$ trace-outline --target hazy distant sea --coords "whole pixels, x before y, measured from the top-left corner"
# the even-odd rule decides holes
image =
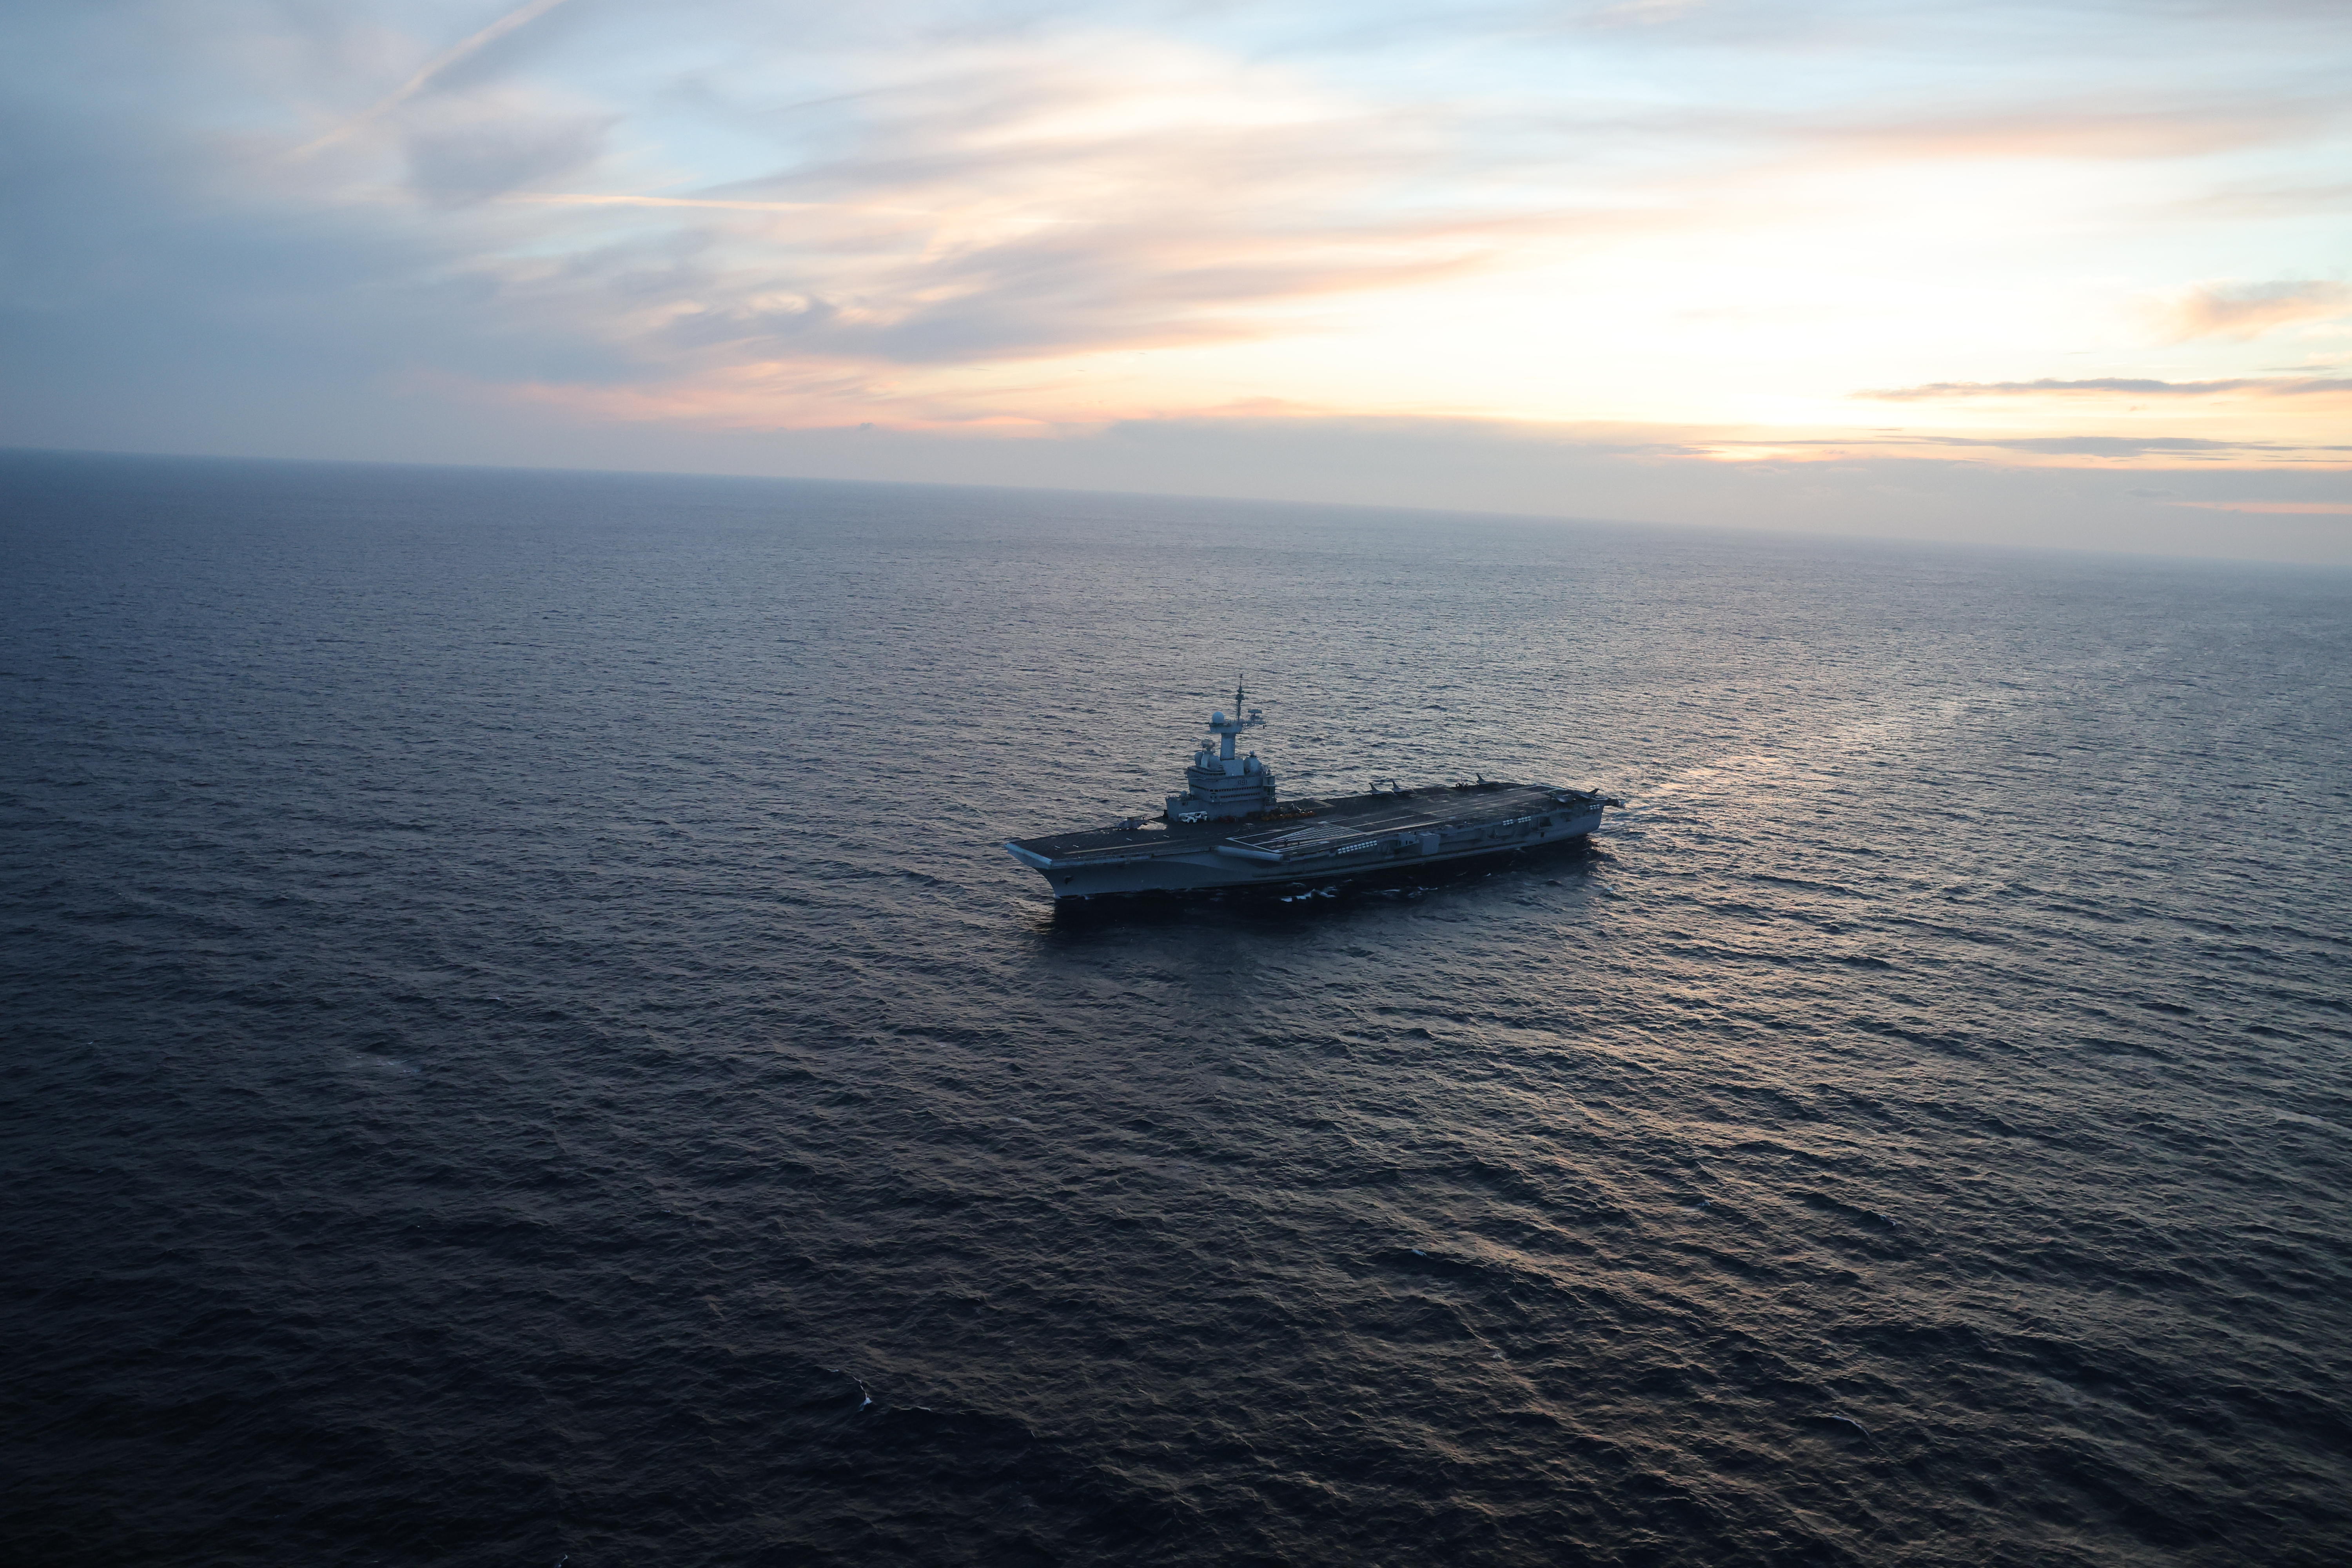
[[[23,1564],[2337,1564],[2352,1559],[2351,575],[1264,505],[810,483],[29,456],[0,457],[0,822],[5,827],[5,1556]],[[1589,847],[1291,905],[1201,902],[1059,912],[1000,841],[1129,813],[1162,796],[1238,668],[1270,720],[1258,748],[1301,793],[1473,774],[1608,787],[1629,802]]]

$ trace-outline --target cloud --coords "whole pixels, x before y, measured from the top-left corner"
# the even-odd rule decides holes
[[[2263,397],[2352,396],[2352,377],[2241,377],[2192,382],[2176,382],[2147,378],[2105,377],[2074,380],[2042,379],[2036,381],[1982,383],[1958,382],[1932,383],[1912,387],[1858,392],[1855,396],[1884,401],[1923,401],[1989,397],[2075,397],[2099,395],[2168,397],[2205,397],[2237,395]]]
[[[385,116],[429,87],[439,76],[562,5],[565,0],[530,0],[424,62],[396,89],[357,115],[292,151],[291,157],[305,157],[345,138],[370,122]]]
[[[2168,504],[2207,510],[2256,514],[2327,516],[2352,515],[2352,501],[2206,500],[2179,500]]]
[[[2108,458],[2129,458],[2151,455],[2213,456],[2257,453],[2277,458],[2307,451],[2352,451],[2352,447],[2315,447],[2283,442],[2239,441],[2197,437],[2092,436],[1980,437],[1924,435],[1888,444],[1912,446],[1984,447],[2045,455]]]
[[[2352,183],[2309,184],[2277,181],[2257,184],[2234,179],[2225,185],[2178,202],[2175,209],[2191,221],[2212,223],[2243,219],[2268,220],[2281,217],[2335,216],[2352,200]]]
[[[471,103],[411,129],[404,139],[411,189],[435,206],[457,206],[488,200],[533,184],[579,173],[603,156],[607,134],[619,117],[609,114],[556,114],[520,112],[494,104]]]
[[[1050,356],[1250,342],[1294,330],[1270,312],[1347,294],[1412,285],[1486,266],[1530,220],[1444,189],[1444,147],[1423,118],[1324,91],[1290,72],[1160,39],[1090,33],[1019,46],[971,45],[859,68],[888,74],[877,85],[816,101],[696,103],[700,121],[753,127],[729,153],[767,161],[725,181],[683,182],[613,137],[621,114],[532,81],[413,77],[327,156],[293,163],[264,152],[265,138],[100,115],[72,101],[18,127],[1,173],[25,210],[49,214],[4,242],[36,262],[0,284],[0,314],[55,351],[77,382],[116,363],[152,398],[184,371],[205,381],[379,377],[407,391],[506,386],[523,401],[572,400],[585,412],[761,426],[877,418],[1011,428],[1051,422],[1098,403],[1071,370],[1033,374],[1017,367]],[[1150,413],[1153,400],[1129,398],[1111,413]]]
[[[541,209],[541,252],[604,232],[624,214],[694,237],[701,264],[657,301],[639,292],[625,313],[610,310],[613,265],[587,244],[561,269],[486,257],[477,270],[502,291],[619,337],[677,372],[766,365],[779,355],[885,367],[1006,363],[1108,349],[1139,350],[1252,341],[1285,331],[1267,308],[1424,283],[1498,264],[1514,239],[1563,224],[1452,196],[1436,178],[1445,155],[1425,122],[1310,89],[1288,74],[1150,39],[1088,36],[1050,48],[970,49],[894,83],[770,115],[790,141],[795,116],[822,113],[818,150],[767,173],[661,193],[582,189],[510,193],[508,205]],[[492,180],[539,179],[544,157],[588,154],[572,142],[528,140],[428,168],[444,199],[473,199]]]
[[[2246,342],[2282,325],[2324,320],[2352,314],[2352,287],[2333,280],[2302,279],[2254,284],[2202,284],[2157,306],[2158,319],[2174,342],[2210,337]]]
[[[1831,437],[1733,437],[1703,442],[1690,450],[1734,461],[1750,461],[1759,457],[1795,462],[1839,461],[1856,454],[1878,458],[1901,452],[1916,458],[1940,458],[1951,448],[1965,448],[2038,458],[2090,458],[2112,462],[2155,458],[2211,463],[2310,464],[2330,468],[2352,467],[2352,446],[2283,440],[2242,439],[2145,435],[2100,435],[1965,437],[1924,431]],[[2125,493],[2146,499],[2164,492],[2133,490]]]
[[[2162,9],[2117,50],[2102,0],[1974,12],[1913,0],[1816,8],[1505,4],[1455,16],[1384,4],[1344,16],[1307,6],[916,0],[856,7],[687,0],[661,8],[508,0],[21,1],[40,36],[0,62],[1,313],[19,441],[503,460],[500,433],[539,431],[541,460],[590,461],[635,441],[647,453],[826,451],[824,431],[869,424],[960,455],[935,477],[985,477],[981,447],[1033,448],[1003,471],[1087,450],[1099,485],[1171,484],[1265,435],[1256,489],[1298,453],[1327,494],[1402,491],[1411,460],[1429,464],[1423,500],[1481,485],[1478,452],[1527,465],[1541,437],[1486,447],[1410,424],[1340,431],[1329,418],[1378,413],[1638,414],[1678,426],[1613,451],[1603,469],[1630,486],[1643,464],[1730,507],[1769,468],[1796,488],[1850,462],[1912,474],[2072,465],[2123,508],[2113,469],[2309,463],[2350,382],[2318,353],[2079,359],[2116,277],[2199,278],[2221,254],[2263,256],[2294,284],[2202,286],[2179,321],[2236,331],[2313,303],[2334,260],[2304,230],[2180,215],[2191,189],[2295,191],[2336,169],[2310,28]],[[2159,373],[2095,380],[1924,384],[1926,375],[2035,363]],[[1215,416],[1215,440],[1159,468],[1139,455],[1177,419]],[[1941,424],[1901,437],[1846,432],[1858,407],[1871,424]],[[2143,399],[2163,412],[2107,419],[2110,397]],[[1839,406],[1848,386],[1898,405]]]
[[[2113,468],[2077,461],[2023,468],[1945,455],[1853,453],[1838,461],[1727,463],[1708,458],[1709,433],[1672,427],[1549,426],[1473,420],[1292,416],[1124,420],[1097,430],[1047,432],[1013,440],[882,428],[759,434],[670,427],[659,438],[681,442],[645,467],[761,465],[769,472],[1108,489],[1511,512],[1697,526],[2324,562],[2352,565],[2352,527],[2335,507],[2352,505],[2343,471],[2166,466],[2142,471],[2186,498],[2233,500],[2228,510],[2158,507],[2117,493]],[[609,427],[596,449],[613,454],[652,434],[644,426]],[[2255,512],[2236,500],[2294,504],[2295,511]]]
[[[1990,108],[1965,113],[1826,125],[1818,133],[1822,140],[1870,157],[1890,159],[2068,159],[2127,160],[2193,157],[2234,151],[2306,135],[2336,110],[2331,102],[2223,100],[2055,110],[2035,106]]]

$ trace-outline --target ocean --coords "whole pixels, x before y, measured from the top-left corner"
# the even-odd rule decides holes
[[[2352,1559],[2352,574],[1348,509],[989,489],[15,453],[0,458],[5,1388],[0,1539],[23,1564],[2335,1564]],[[1002,841],[1154,809],[1239,674],[1270,722],[1251,740],[1295,794],[1484,776],[1604,788],[1627,803],[1587,845],[1297,900],[1147,900],[1059,909]]]

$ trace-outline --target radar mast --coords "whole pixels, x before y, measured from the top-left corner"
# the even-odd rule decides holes
[[[1243,678],[1237,675],[1233,712],[1213,711],[1206,726],[1218,742],[1214,748],[1202,742],[1186,772],[1187,792],[1169,799],[1168,817],[1176,823],[1238,818],[1271,809],[1276,802],[1276,779],[1254,754],[1239,755],[1235,742],[1242,731],[1265,724],[1261,709],[1244,709],[1246,694]]]

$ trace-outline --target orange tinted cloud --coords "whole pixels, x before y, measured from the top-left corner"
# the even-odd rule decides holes
[[[2214,284],[2196,286],[2160,307],[2159,317],[2174,342],[2207,337],[2247,341],[2280,326],[2352,314],[2352,288],[2336,281],[2306,279],[2252,284]]]
[[[1438,157],[1420,124],[1313,92],[1281,76],[1144,39],[1096,39],[1083,57],[1001,51],[860,96],[858,134],[828,157],[801,159],[772,174],[660,194],[581,190],[510,193],[503,201],[579,230],[566,268],[485,260],[483,273],[631,342],[667,377],[691,363],[748,365],[792,355],[884,365],[984,363],[1095,351],[1255,340],[1277,330],[1265,309],[1370,290],[1415,287],[1489,265],[1514,234],[1559,224],[1451,198],[1433,178],[1410,200],[1398,198]],[[690,237],[691,261],[649,270],[638,251],[598,251],[588,237],[642,212]],[[616,311],[612,293],[625,274],[629,303]]]

